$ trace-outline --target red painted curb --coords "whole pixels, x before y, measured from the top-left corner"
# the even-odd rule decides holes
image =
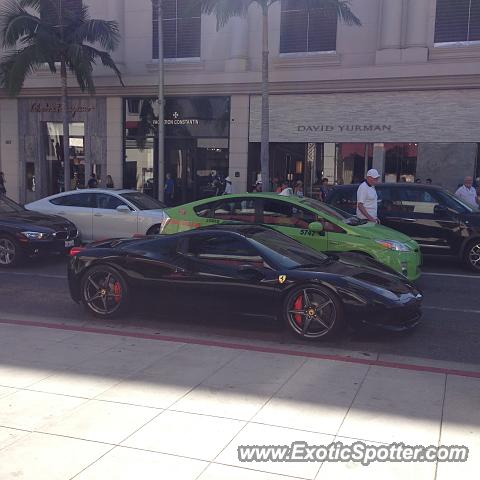
[[[22,326],[28,326],[69,331],[75,332],[105,334],[109,335],[189,344],[207,346],[211,346],[264,353],[280,354],[285,355],[325,360],[395,369],[450,375],[473,378],[480,378],[480,371],[471,371],[425,366],[421,365],[350,357],[346,356],[308,352],[272,347],[265,347],[219,341],[161,335],[157,335],[101,328],[63,325],[52,323],[48,323],[33,321],[21,321],[0,319],[0,324],[6,324]]]

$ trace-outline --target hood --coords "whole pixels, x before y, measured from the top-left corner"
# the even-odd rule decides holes
[[[392,229],[385,226],[376,224],[372,222],[367,223],[362,225],[351,227],[354,231],[363,237],[368,238],[374,240],[395,240],[404,243],[409,243],[413,240],[406,235],[398,231]]]
[[[312,272],[316,271],[323,273],[338,275],[344,277],[349,277],[359,281],[364,282],[377,287],[388,290],[398,295],[410,293],[418,293],[418,291],[410,281],[385,265],[371,258],[353,253],[341,253],[331,257],[330,261],[323,265],[301,269],[297,271],[307,271]]]
[[[36,212],[26,210],[26,211],[4,214],[0,214],[0,225],[4,225],[14,227],[21,227],[30,228],[34,227],[37,229],[49,229],[55,231],[62,230],[66,228],[73,228],[74,226],[71,222],[61,217],[52,215],[48,215]]]
[[[163,209],[156,209],[152,210],[144,210],[138,211],[138,215],[144,217],[159,219],[163,219],[165,216],[165,210]]]

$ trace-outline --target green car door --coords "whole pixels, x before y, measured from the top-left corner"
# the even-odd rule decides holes
[[[298,241],[317,250],[324,251],[328,251],[329,233],[325,231],[319,232],[314,232],[309,229],[309,225],[320,220],[316,213],[288,200],[286,196],[284,201],[281,196],[276,198],[265,198],[261,199],[261,214],[259,219],[259,223],[268,225]]]

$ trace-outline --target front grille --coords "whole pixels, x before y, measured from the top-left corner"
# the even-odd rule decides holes
[[[69,229],[71,230],[59,231],[54,234],[54,235],[57,240],[72,240],[78,237],[78,233],[77,229]]]
[[[66,231],[55,232],[55,238],[59,240],[67,240],[68,234],[68,232]]]

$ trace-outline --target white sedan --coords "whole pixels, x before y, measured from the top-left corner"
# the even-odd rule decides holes
[[[25,205],[26,209],[47,214],[53,214],[66,218],[76,225],[84,242],[88,242],[112,238],[121,238],[130,237],[136,234],[158,234],[165,215],[164,211],[165,205],[155,199],[137,191],[129,190],[97,189],[87,189],[66,192],[54,195]]]

